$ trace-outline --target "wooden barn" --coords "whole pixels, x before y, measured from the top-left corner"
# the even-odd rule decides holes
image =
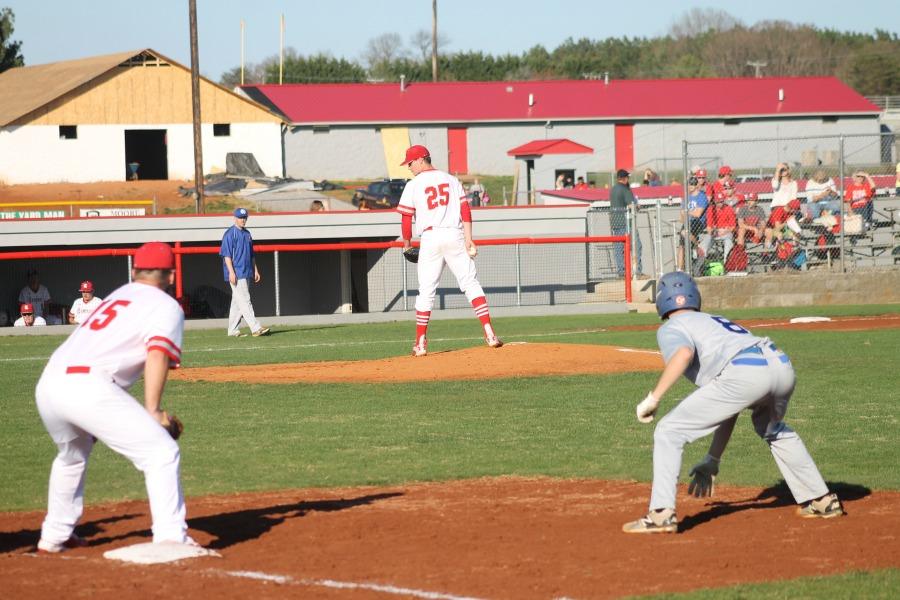
[[[194,179],[190,69],[150,49],[12,69],[0,74],[0,183],[29,183],[115,181],[135,176],[142,179]],[[283,119],[258,103],[201,77],[200,85],[204,173],[224,168],[227,152],[252,152],[266,175],[279,177],[284,173],[281,146]]]

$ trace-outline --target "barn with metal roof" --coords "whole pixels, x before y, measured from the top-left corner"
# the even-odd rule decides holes
[[[190,69],[149,48],[89,58],[16,68],[0,73],[0,182],[19,183],[122,181],[131,176],[146,179],[194,179]],[[224,167],[227,152],[252,152],[266,175],[282,176],[281,134],[283,121],[282,117],[242,95],[201,78],[201,107],[204,172]]]
[[[320,179],[409,176],[399,165],[405,145],[422,143],[430,148],[438,166],[460,174],[513,174],[517,160],[509,151],[532,140],[564,138],[593,149],[593,153],[549,156],[536,163],[534,175],[536,188],[550,188],[559,171],[570,171],[580,176],[592,171],[607,172],[670,160],[680,165],[683,140],[724,139],[879,133],[878,108],[835,77],[783,77],[769,78],[638,80],[581,80],[418,83],[249,85],[239,89],[249,97],[280,112],[291,125],[284,139],[287,175]]]

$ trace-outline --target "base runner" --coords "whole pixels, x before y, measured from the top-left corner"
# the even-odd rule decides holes
[[[179,477],[180,452],[177,444],[166,428],[170,418],[160,405],[169,369],[180,364],[184,315],[178,303],[164,291],[173,282],[174,256],[168,244],[153,242],[142,245],[134,257],[133,282],[118,288],[88,317],[52,355],[36,387],[36,405],[46,429],[58,449],[49,478],[48,508],[37,551],[53,553],[85,544],[73,531],[83,512],[83,494],[87,464],[96,439],[130,460],[144,474],[152,517],[153,541],[195,544],[187,534],[186,513]],[[144,374],[144,407],[127,393],[127,389]]]
[[[484,291],[478,281],[474,259],[478,251],[472,239],[471,213],[465,191],[458,178],[432,167],[430,153],[424,146],[414,145],[407,149],[403,163],[415,176],[405,187],[398,205],[398,210],[402,216],[402,234],[404,249],[411,248],[412,220],[415,215],[416,234],[420,236],[420,249],[417,267],[419,291],[415,304],[417,325],[416,336],[412,352],[415,357],[427,355],[426,335],[436,291],[445,263],[455,275],[460,289],[471,303],[483,327],[486,344],[494,349],[503,345],[494,332]]]
[[[676,490],[684,445],[715,432],[707,457],[692,468],[689,492],[699,497],[711,496],[721,457],[732,433],[738,414],[745,409],[751,410],[754,430],[766,443],[799,508],[798,515],[805,518],[831,518],[845,514],[840,501],[828,488],[799,435],[783,421],[795,384],[795,373],[789,358],[768,339],[754,336],[746,329],[722,317],[701,312],[701,293],[692,278],[684,272],[671,272],[660,278],[656,300],[657,313],[665,321],[656,334],[665,366],[656,386],[636,408],[636,416],[641,423],[652,423],[662,397],[682,375],[699,387],[660,420],[654,434],[653,479],[649,514],[622,527],[626,533],[675,533],[679,527],[676,512]]]

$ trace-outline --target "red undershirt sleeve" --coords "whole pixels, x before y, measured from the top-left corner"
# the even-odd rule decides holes
[[[470,207],[468,202],[462,202],[460,208],[461,221],[465,222],[472,222],[471,211]]]
[[[401,223],[401,233],[402,239],[406,240],[410,240],[412,237],[412,215],[402,214]]]

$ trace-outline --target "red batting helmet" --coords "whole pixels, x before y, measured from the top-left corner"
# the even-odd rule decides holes
[[[29,314],[33,314],[34,312],[33,305],[29,303],[24,303],[20,305],[20,312],[22,315]]]
[[[93,285],[91,281],[83,281],[79,287],[79,292],[84,293],[93,293],[94,289]]]
[[[415,145],[407,148],[405,155],[405,160],[401,164],[401,166],[405,166],[419,158],[430,157],[430,153],[426,147],[421,145]]]
[[[134,259],[134,268],[147,270],[160,269],[174,269],[174,255],[172,249],[168,244],[161,242],[148,242],[143,245],[135,252]]]

